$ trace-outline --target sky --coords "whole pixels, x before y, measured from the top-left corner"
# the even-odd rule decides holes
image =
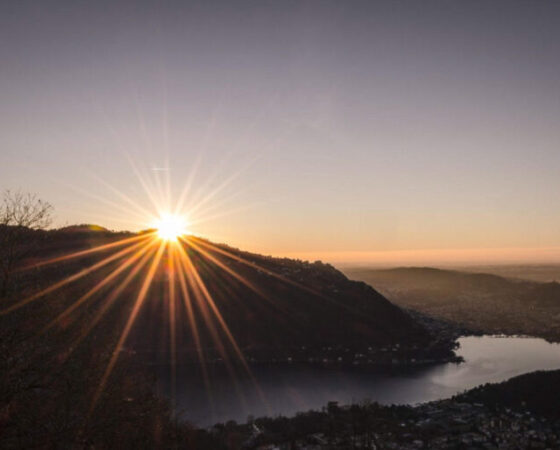
[[[149,212],[176,204],[185,185],[188,189],[183,208],[191,223],[188,231],[253,252],[343,263],[404,264],[560,262],[560,145],[560,3],[555,1],[230,1],[226,2],[150,1],[4,1],[0,3],[0,189],[32,191],[55,206],[55,226],[91,222],[113,229],[140,230],[150,225]]]

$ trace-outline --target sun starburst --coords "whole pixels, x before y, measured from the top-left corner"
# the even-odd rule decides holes
[[[128,196],[112,188],[123,203],[123,210],[145,218],[143,225],[151,230],[117,240],[106,241],[95,247],[32,263],[19,269],[24,270],[90,258],[97,259],[81,270],[0,310],[0,316],[24,307],[79,280],[86,281],[93,273],[105,271],[103,278],[88,289],[45,326],[44,333],[64,323],[81,308],[89,304],[97,308],[89,322],[83,327],[77,340],[72,346],[68,356],[118,301],[126,301],[130,304],[128,318],[111,353],[111,357],[101,379],[91,407],[93,411],[100,397],[143,306],[152,298],[149,293],[152,286],[165,272],[168,282],[163,285],[169,316],[169,327],[168,334],[173,375],[177,356],[177,335],[180,325],[191,333],[203,374],[206,388],[210,392],[209,381],[206,368],[205,348],[217,349],[232,378],[236,379],[235,366],[240,367],[252,379],[257,390],[264,400],[248,365],[243,352],[212,294],[211,281],[199,273],[199,261],[205,260],[205,267],[222,271],[258,294],[266,300],[271,301],[262,291],[234,269],[230,262],[244,265],[306,290],[310,289],[270,271],[227,250],[190,234],[188,214],[203,210],[213,210],[207,204],[226,183],[204,195],[195,196],[196,200],[188,202],[189,193],[188,184],[183,190],[176,204],[160,190],[153,187],[168,183],[155,182],[151,183],[136,172],[155,209],[155,215],[149,212],[144,205],[139,205]],[[136,282],[138,287],[134,298],[124,296]],[[186,315],[186,321],[181,321],[180,314]],[[213,342],[203,342],[204,336]],[[171,386],[174,393],[175,378]],[[197,261],[193,260],[192,254],[196,255]]]
[[[161,240],[171,242],[177,242],[178,238],[187,234],[188,221],[184,216],[170,213],[163,213],[153,224],[153,228],[157,229],[157,235]]]

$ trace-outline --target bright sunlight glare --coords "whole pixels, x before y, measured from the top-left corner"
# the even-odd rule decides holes
[[[159,217],[155,222],[153,227],[157,229],[157,233],[160,239],[167,241],[177,241],[178,237],[182,235],[186,234],[187,220],[183,217],[179,215],[169,214],[164,214]]]

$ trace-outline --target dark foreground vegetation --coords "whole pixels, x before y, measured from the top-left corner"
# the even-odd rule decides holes
[[[174,442],[188,442],[189,430],[187,426],[175,426],[168,404],[154,394],[152,381],[144,374],[130,369],[134,366],[126,354],[122,356],[93,410],[91,409],[103,371],[109,361],[110,353],[100,343],[99,336],[92,336],[70,355],[71,348],[52,336],[30,337],[30,330],[24,327],[20,333],[8,329],[2,320],[0,358],[0,448],[28,449],[33,448],[166,448]]]
[[[556,342],[560,342],[560,284],[554,281],[544,283],[504,277],[482,273],[473,273],[427,268],[404,268],[380,270],[376,269],[358,268],[344,270],[351,279],[360,280],[371,284],[390,300],[401,307],[419,312],[470,330],[475,333],[493,334],[526,335],[539,337]]]

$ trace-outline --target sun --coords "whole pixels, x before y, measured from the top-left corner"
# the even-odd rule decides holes
[[[188,223],[185,217],[178,215],[169,213],[167,214],[162,214],[154,223],[154,227],[157,231],[157,235],[161,240],[174,242],[178,240],[179,237],[187,233],[187,225]]]

